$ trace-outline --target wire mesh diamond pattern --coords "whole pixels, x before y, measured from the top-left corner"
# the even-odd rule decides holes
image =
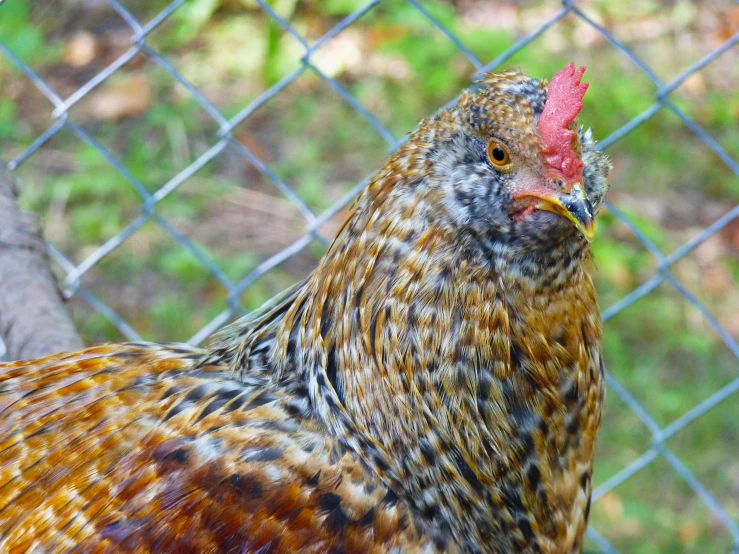
[[[189,343],[198,344],[244,309],[240,299],[243,292],[260,277],[303,250],[314,240],[326,243],[318,228],[350,203],[367,183],[366,178],[322,213],[316,213],[252,150],[233,137],[234,129],[308,71],[312,72],[365,121],[394,151],[405,139],[396,137],[337,80],[325,74],[312,60],[321,48],[381,4],[382,0],[372,0],[340,21],[312,44],[265,0],[255,0],[266,15],[301,46],[302,54],[300,66],[280,79],[229,119],[164,57],[148,44],[149,35],[185,4],[187,0],[175,0],[147,23],[140,22],[120,0],[108,0],[109,4],[132,30],[130,48],[65,99],[0,40],[0,54],[25,75],[48,101],[53,123],[22,153],[6,163],[10,170],[18,169],[64,128],[102,155],[113,172],[117,172],[141,198],[140,213],[134,220],[78,263],[73,262],[52,244],[49,254],[65,275],[61,286],[66,297],[77,296],[107,319],[129,340],[142,340],[135,328],[81,282],[82,277],[123,244],[146,223],[153,223],[191,253],[207,271],[228,293],[225,308],[190,338]],[[71,118],[69,110],[141,53],[158,66],[191,95],[219,128],[214,144],[152,193],[104,145]],[[305,233],[296,241],[266,259],[239,280],[232,280],[197,246],[157,212],[157,206],[202,168],[228,149],[245,160],[295,206],[305,222]],[[671,112],[738,177],[739,163],[706,131],[676,106],[670,95],[691,77],[739,43],[739,32],[667,82],[660,79],[652,68],[571,0],[562,0],[556,13],[491,61],[480,60],[464,45],[464,41],[432,15],[421,0],[406,1],[448,40],[476,70],[474,77],[502,66],[513,56],[565,19],[577,19],[599,34],[647,77],[655,87],[652,105],[600,141],[600,148],[606,149],[661,112]],[[733,538],[735,554],[739,554],[739,525],[678,457],[665,445],[668,439],[739,391],[739,376],[696,405],[666,426],[660,426],[641,402],[609,372],[607,377],[610,393],[617,395],[649,430],[652,442],[650,448],[594,490],[593,499],[595,503],[658,459],[663,460],[702,501]],[[607,321],[664,283],[672,287],[697,310],[739,361],[739,346],[731,335],[696,297],[673,275],[673,265],[739,217],[739,204],[670,253],[663,252],[615,205],[607,203],[609,211],[624,224],[656,261],[656,272],[634,290],[603,310],[603,319]],[[587,536],[604,552],[613,553],[618,551],[591,525]]]

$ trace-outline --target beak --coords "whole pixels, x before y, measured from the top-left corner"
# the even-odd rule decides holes
[[[592,241],[595,233],[595,223],[592,206],[586,196],[583,187],[581,183],[576,183],[569,194],[560,193],[551,195],[552,196],[535,194],[529,195],[539,200],[535,205],[535,209],[550,211],[564,217],[573,223],[578,230],[583,234],[588,241]]]

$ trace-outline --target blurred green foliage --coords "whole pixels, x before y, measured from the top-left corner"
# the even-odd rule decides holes
[[[475,70],[450,41],[407,1],[387,0],[311,55],[311,62],[335,79],[397,137],[408,132],[466,86]],[[309,68],[301,76],[234,130],[235,138],[258,156],[318,214],[383,162],[389,146]],[[608,149],[614,163],[612,199],[646,237],[667,254],[739,201],[739,179],[674,116],[664,109]],[[667,283],[606,322],[605,343],[608,369],[647,409],[659,424],[665,426],[737,376],[737,362],[703,318]],[[300,65],[302,47],[249,0],[190,0],[147,40],[229,118]],[[217,142],[218,124],[159,66],[142,58],[132,62],[72,110],[71,116],[104,145],[149,192],[154,192]],[[235,282],[304,233],[303,217],[271,184],[230,148],[195,174],[157,206],[157,211]],[[147,339],[186,340],[227,306],[227,292],[189,251],[150,221],[85,276],[82,283],[117,311]],[[44,216],[47,237],[77,263],[140,215],[141,196],[96,149],[64,130],[20,167],[24,206]],[[622,552],[728,552],[730,537],[693,492],[660,460],[594,505],[593,525]],[[0,40],[66,97],[126,50],[126,27],[114,13],[92,13],[79,6],[66,13],[12,0],[0,6]],[[505,65],[545,77],[571,59],[588,66],[589,91],[581,119],[603,138],[653,104],[655,86],[610,45],[570,18],[515,54]],[[644,58],[667,81],[717,44],[712,28],[728,18],[721,3],[601,1],[587,2],[584,9]],[[733,397],[669,440],[667,445],[735,517],[739,521],[739,399]],[[559,8],[556,2],[447,2],[427,0],[422,5],[484,62],[492,59]],[[739,153],[739,61],[731,51],[674,92],[670,99],[705,128],[735,159]],[[674,266],[671,270],[737,338],[739,306],[739,231],[734,229]],[[595,243],[596,279],[602,306],[607,308],[656,273],[657,261],[613,214],[604,213]],[[0,155],[7,160],[19,155],[51,124],[50,105],[7,60],[0,59]],[[650,432],[614,393],[610,393],[599,447],[596,487],[650,448]],[[312,44],[343,17],[366,4],[363,0],[275,0],[269,4]],[[325,247],[316,241],[298,255],[251,284],[240,300],[249,310],[309,272]],[[75,319],[88,342],[122,339],[119,332],[103,317],[75,300]],[[122,117],[105,118],[95,111],[95,95],[113,91],[135,102]],[[75,64],[75,38],[86,31],[96,38],[93,60]],[[165,2],[130,2],[136,16],[145,22],[165,6]],[[323,233],[328,239],[337,228],[342,214]]]

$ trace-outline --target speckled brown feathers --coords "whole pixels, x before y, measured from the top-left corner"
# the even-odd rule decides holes
[[[547,101],[547,83],[513,73],[487,76],[478,92],[465,93],[454,107],[426,121],[375,176],[314,273],[257,312],[223,330],[209,349],[149,344],[111,345],[29,362],[0,365],[0,550],[15,552],[421,552],[580,553],[588,515],[594,447],[603,401],[600,316],[589,272],[590,245],[574,222],[600,207],[607,189],[608,163],[588,133],[580,131],[559,159],[582,160],[582,182],[563,182],[543,150],[537,126]],[[510,164],[498,166],[485,150],[490,139],[510,153]],[[561,124],[577,130],[573,115]],[[579,201],[571,216],[561,210]]]
[[[180,345],[128,344],[93,348],[82,352],[5,366],[0,391],[1,431],[0,460],[0,551],[9,552],[324,552],[332,550],[378,552],[418,543],[418,537],[408,529],[407,516],[392,495],[314,421],[302,418],[283,390],[257,378],[234,381],[229,367],[194,366],[206,353]]]

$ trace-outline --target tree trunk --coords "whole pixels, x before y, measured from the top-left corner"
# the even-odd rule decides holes
[[[0,163],[0,334],[6,346],[9,358],[15,360],[36,358],[64,351],[81,349],[83,344],[76,331],[48,263],[48,251],[36,216],[19,210],[15,196],[15,180],[8,170]]]

